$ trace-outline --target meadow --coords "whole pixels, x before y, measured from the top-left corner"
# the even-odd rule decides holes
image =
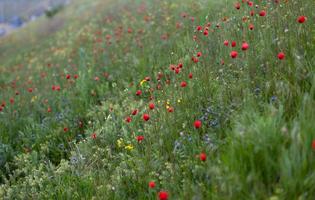
[[[180,199],[216,199],[311,200],[315,199],[315,14],[315,2],[311,0],[244,0],[240,1],[188,0],[118,0],[96,1],[76,0],[51,19],[43,18],[31,23],[27,27],[0,40],[0,198],[5,199],[155,199],[163,200]]]

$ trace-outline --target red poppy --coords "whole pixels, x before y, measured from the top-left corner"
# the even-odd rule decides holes
[[[232,51],[230,54],[231,58],[233,58],[233,59],[237,57],[238,56],[238,52],[236,51]]]
[[[50,107],[48,107],[47,112],[50,113],[52,111]]]
[[[201,31],[202,30],[202,26],[197,26],[197,31]]]
[[[174,108],[172,107],[168,107],[168,112],[172,113],[173,111],[174,113]]]
[[[315,152],[315,138],[312,142],[312,148]]]
[[[9,100],[11,104],[14,104],[14,98],[10,98],[10,100]]]
[[[143,93],[142,92],[141,90],[137,90],[136,95],[139,96]]]
[[[254,25],[252,24],[250,24],[249,27],[250,30],[253,30],[254,29]]]
[[[206,36],[208,36],[208,31],[206,29],[203,34]]]
[[[138,142],[141,142],[144,138],[144,136],[140,135],[141,136],[137,136],[136,138]]]
[[[239,2],[238,2],[234,4],[234,7],[238,10],[239,10],[241,6]]]
[[[64,132],[68,132],[69,130],[69,128],[65,127],[64,126],[64,130],[63,128]]]
[[[283,60],[285,57],[285,56],[284,52],[280,52],[279,54],[278,52],[278,58],[279,60]]]
[[[132,119],[129,115],[128,118],[127,116],[125,120],[128,124],[129,123],[133,120]]]
[[[149,114],[143,114],[143,119],[144,121],[148,121],[150,118]]]
[[[189,78],[192,79],[193,78],[193,74],[191,73],[189,73]]]
[[[158,194],[160,200],[167,200],[169,195],[168,196],[168,192],[164,191],[160,191]]]
[[[252,9],[250,12],[250,16],[254,16],[255,13]]]
[[[179,74],[180,70],[180,68],[176,68],[175,71],[176,74]]]
[[[199,51],[197,54],[197,57],[201,57],[202,55],[201,51],[200,53]]]
[[[206,161],[207,156],[206,155],[205,153],[201,153],[199,156],[200,160],[202,161]]]
[[[136,109],[132,111],[132,115],[136,115],[138,112],[138,110]]]
[[[79,77],[78,74],[75,74],[74,77],[74,79],[77,79]]]
[[[68,73],[66,76],[66,79],[70,79],[71,77],[70,73],[69,75]]]
[[[28,88],[28,92],[32,93],[33,92],[33,88]]]
[[[297,19],[297,20],[299,23],[303,23],[308,19],[304,16],[299,16]]]
[[[266,15],[266,11],[264,10],[263,10],[259,12],[259,16],[265,17],[264,16]]]
[[[91,136],[92,139],[96,139],[97,136],[96,133],[92,133]]]
[[[184,64],[180,63],[178,64],[178,68],[182,69],[181,68],[184,66],[182,65]]]
[[[154,181],[150,181],[149,184],[150,189],[151,188],[155,188],[155,182]]]
[[[150,103],[149,106],[149,107],[152,111],[155,107],[154,103]]]
[[[244,51],[248,49],[249,47],[248,43],[244,42],[242,45],[242,50]]]
[[[184,81],[181,82],[181,87],[186,87],[187,85],[188,84]]]
[[[249,1],[247,2],[250,7],[254,6],[253,5],[253,2],[251,1]]]
[[[197,120],[194,122],[194,126],[197,130],[198,129],[202,126],[202,122],[199,120]]]
[[[231,44],[232,47],[235,47],[236,45],[236,41],[232,41]]]
[[[228,46],[229,45],[229,41],[227,40],[226,40],[222,43],[226,46]]]

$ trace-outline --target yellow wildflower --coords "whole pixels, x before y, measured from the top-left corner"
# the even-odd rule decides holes
[[[38,97],[37,96],[33,96],[31,100],[31,104],[32,103],[36,101]]]
[[[131,144],[129,144],[125,146],[125,149],[129,150],[133,150],[134,148],[135,147]]]
[[[140,86],[142,86],[146,81],[144,78],[140,83]]]
[[[123,139],[121,138],[120,137],[117,141],[117,145],[118,147],[122,147],[123,145]]]

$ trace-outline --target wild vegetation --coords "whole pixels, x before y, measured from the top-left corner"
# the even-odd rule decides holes
[[[29,35],[27,31],[49,27],[50,20],[39,21],[1,41],[0,92],[0,160],[1,176],[0,195],[5,199],[241,199],[315,199],[315,80],[314,74],[315,30],[314,2],[310,0],[296,1],[275,0],[209,1],[204,0],[100,1],[80,0],[62,10],[52,20],[62,19],[63,24],[54,29],[52,33]]]

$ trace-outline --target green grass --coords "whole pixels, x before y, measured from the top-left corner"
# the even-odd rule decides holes
[[[314,55],[315,49],[314,4],[311,0],[282,2],[266,1],[255,1],[253,8],[242,2],[240,10],[236,10],[232,1],[158,1],[116,1],[108,2],[83,0],[67,8],[54,17],[65,20],[64,24],[48,36],[42,33],[40,37],[28,36],[26,30],[1,43],[4,52],[1,57],[1,91],[0,98],[7,102],[0,115],[1,142],[0,151],[1,183],[0,194],[5,199],[157,199],[159,191],[167,191],[171,199],[313,199],[315,195],[315,150],[312,146],[315,140],[315,98]],[[199,25],[204,29],[209,22],[209,36],[196,30]],[[180,64],[184,65],[178,74],[169,69]],[[303,15],[308,18],[304,24],[297,23],[297,18]],[[45,26],[39,21],[30,28],[37,30]],[[249,45],[249,49],[243,52],[240,47],[245,40]],[[198,130],[194,126],[195,120],[200,120],[203,124]],[[233,50],[238,52],[238,58],[232,59],[229,55]],[[222,43],[236,41],[236,47],[226,46]],[[285,52],[285,59],[279,60],[277,56],[279,52]],[[52,91],[52,85],[60,85],[61,91]],[[145,113],[150,115],[150,120],[144,121],[142,117]],[[192,58],[197,56],[197,52],[203,53],[195,63]],[[200,160],[200,153],[205,153],[207,157],[205,161]],[[149,181],[155,181],[155,188],[148,188]],[[266,9],[267,15],[262,17],[257,13]],[[145,136],[141,142],[136,141],[137,136]],[[155,103],[155,109],[149,109],[149,103]],[[183,80],[187,83],[187,87],[180,87]],[[11,106],[8,100],[13,97],[15,101]],[[252,9],[256,12],[252,17],[249,13]],[[12,87],[12,80],[16,80],[16,87]],[[135,95],[138,90],[143,91],[140,96]],[[138,108],[138,115],[130,114]],[[254,30],[249,30],[250,23],[254,25]],[[131,123],[126,122],[127,117],[131,117]],[[16,90],[20,92],[19,96],[14,96]],[[66,74],[70,74],[71,78],[66,80]],[[150,77],[150,81],[144,81],[145,77]],[[27,88],[34,88],[30,94]],[[80,78],[74,79],[75,73]]]

